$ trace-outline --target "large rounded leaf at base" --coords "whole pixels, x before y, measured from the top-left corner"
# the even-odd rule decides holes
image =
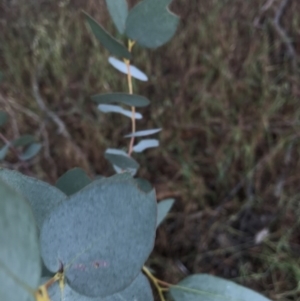
[[[78,294],[76,291],[72,290],[68,284],[65,284],[63,291],[63,300],[66,301],[135,301],[153,301],[153,296],[151,288],[149,283],[146,277],[141,273],[140,273],[138,277],[124,290],[115,294],[103,298],[101,297],[93,298]],[[51,301],[61,301],[61,291],[59,286],[57,282],[50,287],[48,292],[50,297]]]
[[[39,229],[40,229],[45,218],[50,212],[66,198],[66,195],[58,189],[44,182],[39,180],[22,174],[16,171],[5,169],[0,168],[0,178],[11,185],[15,190],[28,200],[33,212],[36,223]]]
[[[34,222],[34,218],[29,205],[24,198],[13,190],[4,182],[0,179],[0,300],[15,301],[24,301],[33,300],[33,292],[38,286],[41,270],[41,266],[36,226]]]
[[[270,301],[270,300],[254,291],[230,281],[217,277],[211,275],[203,274],[198,274],[187,277],[176,285],[170,288],[170,294],[173,300],[178,301]]]
[[[50,271],[55,272],[63,268],[67,281],[71,288],[80,294],[92,297],[105,297],[123,290],[136,278],[153,247],[155,237],[156,219],[156,202],[154,190],[148,193],[141,190],[131,176],[127,174],[119,174],[109,178],[95,181],[70,197],[67,201],[54,210],[45,221],[41,231],[41,248],[43,260]]]

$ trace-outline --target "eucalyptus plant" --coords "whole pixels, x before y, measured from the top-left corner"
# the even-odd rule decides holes
[[[91,97],[102,113],[121,113],[131,119],[132,131],[124,137],[129,139],[128,150],[106,149],[105,156],[115,168],[116,174],[110,177],[99,177],[92,179],[80,168],[71,169],[59,178],[54,186],[12,170],[0,168],[0,300],[13,301],[94,301],[153,301],[153,294],[150,283],[157,290],[160,300],[191,301],[265,301],[269,300],[258,293],[227,280],[205,274],[192,275],[175,284],[168,283],[154,276],[153,271],[145,265],[154,245],[156,230],[168,213],[174,202],[172,198],[157,203],[155,191],[147,180],[135,177],[140,165],[131,156],[136,152],[141,152],[150,147],[159,146],[158,139],[144,139],[143,137],[156,134],[162,129],[146,129],[136,132],[136,120],[143,117],[136,109],[151,104],[148,99],[133,92],[133,78],[142,81],[148,80],[147,75],[131,64],[133,47],[156,48],[165,44],[174,36],[180,19],[167,8],[172,0],[142,0],[129,11],[126,0],[105,0],[112,20],[120,34],[128,40],[127,47],[108,33],[99,23],[85,12],[86,21],[92,32],[99,41],[111,54],[108,61],[113,67],[127,76],[128,92],[98,94]]]
[[[8,156],[10,152],[14,153],[20,161],[26,161],[31,159],[36,156],[42,147],[40,143],[36,141],[36,138],[32,135],[28,134],[22,135],[17,138],[10,141],[0,131],[0,161],[4,160]],[[0,130],[6,125],[9,118],[7,113],[3,111],[0,111]]]

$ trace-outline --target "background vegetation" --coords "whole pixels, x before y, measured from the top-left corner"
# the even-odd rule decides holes
[[[149,82],[136,85],[134,90],[152,101],[151,105],[142,111],[145,118],[137,123],[138,129],[162,127],[164,131],[160,135],[161,146],[136,157],[143,167],[139,173],[156,187],[158,200],[171,196],[177,200],[170,216],[158,232],[157,245],[148,265],[157,271],[159,277],[169,282],[176,282],[190,273],[209,273],[230,279],[259,291],[276,300],[300,300],[300,195],[299,180],[300,78],[297,57],[300,52],[300,2],[296,0],[287,1],[239,0],[175,0],[171,8],[181,17],[181,24],[174,39],[165,46],[155,51],[144,51],[135,46],[133,63],[149,75]],[[2,134],[11,139],[26,133],[33,133],[44,144],[41,153],[29,163],[18,162],[12,153],[3,165],[54,183],[59,176],[74,166],[82,167],[92,176],[98,174],[110,175],[114,172],[102,155],[107,147],[123,147],[126,141],[122,137],[130,131],[130,121],[124,117],[100,114],[88,97],[93,94],[112,91],[127,91],[126,79],[107,64],[108,54],[88,32],[81,9],[85,10],[111,31],[116,32],[109,20],[104,1],[98,0],[47,1],[0,0],[0,68],[6,76],[0,87],[0,108],[9,113],[10,119]]]

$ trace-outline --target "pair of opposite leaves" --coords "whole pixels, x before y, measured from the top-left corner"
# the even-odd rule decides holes
[[[151,48],[156,48],[168,42],[174,36],[178,23],[179,18],[167,9],[172,0],[144,0],[139,3],[132,9],[128,12],[127,0],[106,0],[109,12],[118,30],[122,34],[126,33],[127,37],[135,41],[144,47]],[[118,57],[126,59],[131,59],[131,54],[120,42],[115,39],[99,24],[87,14],[86,15],[87,20],[94,34],[104,47],[108,49],[110,53]]]
[[[21,178],[19,173],[0,169],[0,177],[8,182],[20,192],[25,195],[32,207],[40,232],[41,255],[47,268],[54,273],[63,268],[64,273],[71,288],[80,294],[92,297],[105,297],[123,290],[130,285],[139,274],[142,267],[153,247],[156,227],[156,198],[153,190],[147,193],[141,190],[129,174],[119,174],[107,179],[96,180],[78,192],[68,198],[54,187],[32,178],[25,183]],[[43,204],[40,199],[47,199],[48,203]]]

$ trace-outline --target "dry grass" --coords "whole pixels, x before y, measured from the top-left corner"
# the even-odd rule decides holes
[[[182,21],[176,36],[170,43],[156,51],[145,51],[137,47],[134,51],[134,63],[151,76],[148,84],[135,84],[135,91],[152,99],[151,106],[143,110],[145,119],[137,124],[139,129],[161,126],[165,129],[160,136],[161,147],[136,157],[143,167],[139,174],[150,180],[156,188],[159,199],[172,196],[178,199],[171,215],[158,232],[157,244],[150,263],[158,272],[160,277],[170,282],[177,281],[189,273],[210,273],[235,280],[242,284],[253,288],[276,300],[300,300],[300,259],[299,152],[300,106],[299,66],[296,58],[290,57],[285,43],[272,23],[281,1],[274,1],[266,11],[261,10],[265,2],[261,0],[199,1],[174,0],[173,8],[181,17]],[[1,57],[0,66],[6,77],[0,88],[0,105],[10,114],[11,122],[5,129],[5,135],[11,139],[19,133],[35,133],[44,145],[44,150],[26,169],[27,173],[33,174],[52,183],[64,172],[74,166],[82,166],[91,175],[99,174],[110,175],[114,171],[102,157],[106,147],[124,147],[126,141],[121,137],[130,130],[130,123],[125,117],[100,115],[87,97],[98,92],[126,90],[126,80],[108,66],[106,53],[88,33],[80,9],[88,11],[111,31],[115,33],[102,1],[83,1],[60,2],[42,1],[38,5],[31,1],[19,1],[21,5],[0,4]],[[300,55],[300,2],[291,0],[282,17],[281,24],[290,38],[296,54]],[[41,96],[48,109],[54,112],[64,122],[68,135],[57,132],[57,126],[39,107],[33,94],[32,85],[36,77]],[[262,244],[255,244],[255,235],[265,227],[270,233]],[[12,155],[4,164],[8,166],[20,167]]]

